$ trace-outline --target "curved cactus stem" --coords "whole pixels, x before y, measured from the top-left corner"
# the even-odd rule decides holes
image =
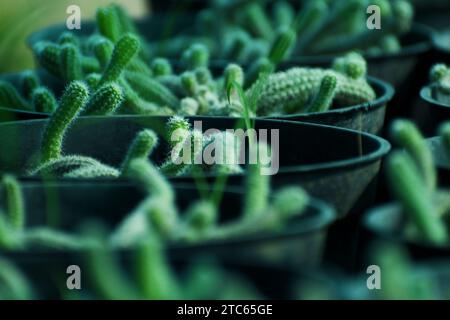
[[[102,38],[97,41],[94,45],[94,52],[96,57],[99,62],[102,69],[105,70],[109,63],[111,59],[114,49],[114,44],[109,40],[105,38]]]
[[[337,86],[337,78],[332,74],[328,74],[330,75],[325,75],[321,82],[321,84],[318,92],[311,104],[307,110],[308,113],[321,112],[327,111],[331,107],[335,94]]]
[[[45,127],[42,139],[41,152],[41,165],[49,161],[59,158],[61,155],[64,134],[71,122],[76,118],[80,111],[87,101],[89,94],[87,87],[82,82],[75,81],[75,82],[70,83],[61,99],[59,107],[55,111]]]
[[[407,214],[426,240],[438,245],[442,245],[446,243],[448,239],[447,231],[445,225],[439,218],[435,211],[429,192],[424,184],[420,173],[412,158],[407,153],[397,152],[390,156],[387,167],[390,186],[395,196],[401,203],[404,209],[405,214]]]
[[[4,81],[0,81],[0,105],[7,108],[30,110],[31,108],[28,102],[21,96],[17,90],[11,83]]]
[[[121,166],[121,175],[128,175],[129,166],[132,161],[138,159],[147,159],[157,145],[158,143],[158,138],[154,131],[146,129],[139,132],[136,136],[129,148],[126,156]]]
[[[136,55],[139,50],[140,46],[139,40],[136,36],[129,34],[122,36],[116,44],[111,57],[110,61],[103,74],[100,84],[104,84],[108,82],[113,82],[117,81],[126,67],[129,63]]]
[[[53,75],[57,77],[61,77],[60,58],[60,54],[61,50],[59,46],[55,44],[44,42],[38,42],[33,48],[34,51],[40,66],[41,66],[46,70]]]
[[[121,23],[118,15],[116,10],[115,10],[110,6],[106,7],[100,8],[97,11],[96,16],[97,26],[100,34],[109,39],[114,43],[116,43],[122,35],[123,30],[121,30]]]

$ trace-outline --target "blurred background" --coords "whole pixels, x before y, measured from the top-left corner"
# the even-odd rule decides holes
[[[48,25],[64,22],[68,16],[66,12],[67,7],[71,5],[78,5],[81,9],[82,20],[87,19],[95,15],[96,8],[113,2],[118,3],[125,7],[130,14],[137,17],[147,14],[148,8],[147,1],[143,0],[117,0],[115,1],[107,0],[2,0],[0,6],[0,73],[18,71],[33,67],[33,59],[31,50],[27,49],[26,39],[30,33]]]

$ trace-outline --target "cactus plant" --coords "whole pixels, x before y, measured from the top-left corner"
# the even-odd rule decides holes
[[[407,231],[407,236],[414,236],[437,245],[444,245],[448,243],[448,232],[444,217],[449,213],[450,209],[448,200],[450,191],[438,189],[436,179],[436,169],[430,152],[425,144],[425,140],[420,134],[414,124],[406,120],[398,120],[391,126],[391,131],[394,139],[397,144],[405,149],[405,152],[396,151],[388,160],[387,172],[390,186],[395,197],[401,204],[403,212],[409,217],[410,228]]]

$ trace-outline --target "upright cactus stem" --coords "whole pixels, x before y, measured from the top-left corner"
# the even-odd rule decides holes
[[[174,194],[171,186],[169,182],[162,175],[155,166],[148,161],[143,159],[136,159],[132,161],[131,160],[128,171],[128,176],[134,179],[143,186],[143,187],[149,194],[164,200],[168,202],[172,202],[174,198]]]
[[[72,44],[66,44],[61,47],[60,54],[60,62],[59,64],[61,69],[59,73],[63,75],[65,82],[70,82],[76,80],[82,80],[83,76],[81,61],[81,55],[77,47]]]
[[[270,61],[275,65],[279,64],[282,61],[287,57],[288,53],[296,42],[296,32],[292,29],[288,27],[282,27],[278,32],[273,42],[268,56]]]
[[[5,175],[2,180],[1,184],[4,192],[7,205],[7,213],[9,217],[9,224],[14,228],[18,230],[23,230],[25,223],[25,208],[23,196],[21,188],[18,181],[14,177],[9,175]]]
[[[411,156],[419,170],[429,193],[433,192],[437,186],[437,177],[432,154],[428,147],[424,138],[413,122],[406,120],[396,120],[391,127],[391,135],[396,144],[406,149]]]
[[[447,122],[440,126],[439,132],[442,140],[442,142],[448,153],[450,156],[450,122]]]
[[[110,61],[106,69],[103,74],[100,84],[104,84],[108,82],[113,82],[117,81],[128,64],[136,55],[139,51],[140,45],[139,41],[137,37],[131,34],[127,34],[122,37],[119,40],[116,44]]]
[[[61,47],[55,44],[43,42],[38,42],[33,48],[36,54],[39,64],[47,71],[55,76],[59,77],[61,76],[60,59]]]
[[[106,69],[111,58],[114,50],[114,44],[110,41],[107,39],[100,39],[94,46],[94,52],[96,57],[99,62],[102,69]]]
[[[341,57],[337,58],[333,63],[333,69],[345,75],[346,75],[352,79],[359,79],[365,77],[367,73],[367,64],[364,58],[358,53],[353,52]]]
[[[226,89],[230,84],[235,83],[242,87],[244,84],[244,72],[240,66],[236,64],[229,64],[226,68],[224,73],[225,83]]]
[[[98,89],[90,98],[86,106],[83,111],[84,114],[89,115],[108,115],[113,113],[119,107],[123,100],[123,96],[121,87],[114,83],[107,83]]]
[[[140,159],[147,159],[157,145],[158,141],[157,135],[151,130],[145,129],[138,133],[129,148],[126,156],[122,164],[121,169],[122,175],[127,175],[130,164],[133,160]]]
[[[321,82],[320,88],[312,103],[308,109],[309,113],[319,112],[323,112],[328,110],[331,106],[335,95],[337,84],[337,78],[332,74],[328,74],[330,75],[325,75]]]
[[[52,113],[56,110],[57,106],[57,101],[55,97],[52,92],[45,87],[39,87],[33,91],[32,98],[32,103],[34,107],[35,111],[45,113]]]
[[[261,3],[250,3],[244,10],[245,20],[249,28],[254,35],[261,38],[270,40],[273,35],[272,27],[270,22],[263,8]]]
[[[422,177],[418,169],[410,155],[402,152],[395,152],[388,160],[388,176],[392,191],[396,197],[401,203],[405,212],[417,227],[424,239],[438,245],[444,245],[448,240],[448,236],[445,224],[443,223],[435,212],[431,196],[430,196]]]
[[[41,158],[40,163],[43,164],[60,157],[62,152],[62,144],[65,131],[81,110],[87,101],[89,94],[87,87],[81,82],[76,81],[71,83],[70,83],[61,99],[60,104],[49,120],[44,130],[41,148]]]

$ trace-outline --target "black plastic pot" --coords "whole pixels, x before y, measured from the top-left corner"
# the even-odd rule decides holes
[[[420,107],[421,107],[420,117],[418,117],[418,122],[424,134],[428,136],[432,136],[436,135],[439,125],[443,122],[450,120],[450,106],[435,99],[432,94],[433,90],[433,85],[421,88],[420,95],[422,102]]]
[[[269,134],[271,129],[279,130],[279,172],[271,178],[273,185],[300,184],[312,195],[328,202],[336,208],[339,216],[345,215],[363,195],[372,195],[373,188],[368,187],[375,183],[381,160],[390,149],[389,143],[383,139],[369,134],[327,126],[286,121],[266,120],[255,120],[255,130],[266,129]],[[70,128],[66,136],[64,149],[66,154],[79,154],[93,157],[107,164],[117,167],[122,161],[127,149],[137,132],[145,128],[150,128],[163,137],[167,117],[116,116],[118,117],[82,117]],[[34,120],[18,123],[0,123],[0,137],[6,137],[0,144],[0,172],[12,172],[24,176],[24,170],[39,150],[42,131],[48,120]],[[203,131],[212,128],[221,130],[232,129],[236,127],[238,119],[212,117],[190,117],[190,122],[201,121]],[[168,144],[162,139],[152,158],[155,163],[160,164],[168,155]],[[243,175],[232,175],[227,182],[231,185],[241,185]],[[174,180],[192,182],[192,177],[174,178]],[[215,180],[213,174],[206,177],[211,181]],[[74,184],[77,180],[71,180]]]
[[[307,268],[317,267],[320,263],[327,229],[335,217],[334,210],[320,201],[312,199],[306,210],[301,216],[293,218],[285,230],[243,236],[235,239],[211,241],[199,244],[179,244],[169,245],[167,252],[171,260],[188,262],[206,256],[228,264],[239,261],[238,265],[257,272],[259,265],[274,265]],[[59,217],[57,227],[61,230],[73,232],[85,223],[91,221],[101,221],[107,229],[112,229],[142,200],[143,194],[133,186],[128,184],[93,184],[49,183],[45,184],[37,183],[23,183],[23,190],[26,207],[28,211],[27,226],[32,227],[47,224],[49,217]],[[4,253],[3,256],[12,260],[36,281],[36,285],[41,288],[52,287],[48,284],[56,279],[66,276],[66,268],[72,264],[84,266],[84,261],[80,256],[80,252],[61,251],[57,252],[34,250],[30,252]],[[238,190],[225,191],[221,206],[219,223],[229,221],[237,217],[241,210],[243,193]],[[175,185],[178,207],[183,210],[195,199],[199,199],[198,190],[191,185]],[[123,259],[129,257],[129,252],[120,252]],[[280,289],[272,289],[274,294],[280,294]],[[266,287],[275,287],[275,283],[268,283]],[[258,274],[254,274],[254,279],[258,279]]]
[[[403,232],[408,218],[402,213],[401,207],[397,204],[388,204],[374,209],[368,212],[364,217],[363,224],[366,232],[365,236],[366,241],[362,243],[367,244],[377,240],[388,241],[402,245],[407,248],[408,251],[412,258],[419,261],[424,261],[435,258],[438,259],[450,259],[450,245],[439,247],[417,240],[408,239]]]
[[[427,140],[429,146],[433,154],[434,160],[438,170],[439,184],[445,187],[450,187],[450,154],[445,148],[440,137],[434,137]]]
[[[437,30],[442,30],[449,27],[448,21],[450,17],[450,4],[446,1],[439,0],[433,1],[423,0],[419,3],[415,4],[416,11],[416,15],[415,20],[420,22]]]
[[[298,114],[270,117],[272,119],[279,119],[315,123],[329,125],[377,134],[380,132],[383,127],[388,103],[390,102],[394,95],[394,88],[389,84],[375,78],[369,78],[369,83],[374,89],[377,95],[377,99],[371,102],[354,106],[332,109],[326,112],[303,114]]]

